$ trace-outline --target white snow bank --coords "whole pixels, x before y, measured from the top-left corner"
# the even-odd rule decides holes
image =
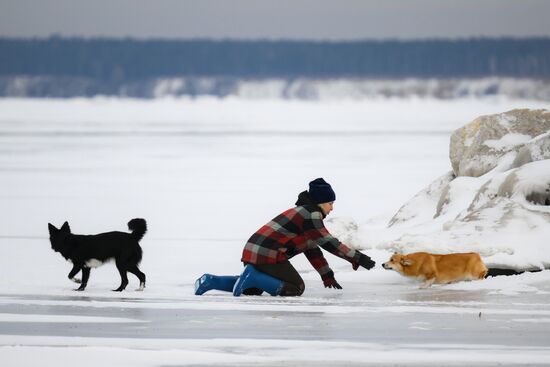
[[[428,187],[417,194],[404,205],[403,205],[390,221],[390,225],[398,223],[406,223],[409,225],[416,223],[423,223],[431,219],[436,216],[436,211],[433,210],[438,206],[439,198],[442,197],[442,191],[455,177],[452,170],[434,181]]]
[[[550,160],[543,160],[525,165],[518,169],[509,176],[511,181],[514,181],[511,184],[512,187],[510,191],[505,193],[512,195],[510,196],[517,200],[526,200],[530,202],[532,197],[537,194],[550,196]],[[550,205],[546,210],[550,213]],[[539,204],[545,204],[545,200]],[[506,190],[506,187],[502,189],[502,191]],[[536,208],[542,210],[544,208]]]

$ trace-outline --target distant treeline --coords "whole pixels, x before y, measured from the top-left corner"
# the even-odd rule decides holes
[[[294,78],[298,77],[313,78],[401,78],[405,77],[428,78],[472,78],[494,76],[532,78],[550,78],[550,42],[549,38],[398,41],[317,42],[309,41],[250,41],[96,39],[78,39],[53,37],[46,39],[0,39],[0,76],[52,76],[89,78],[114,83],[168,77]]]

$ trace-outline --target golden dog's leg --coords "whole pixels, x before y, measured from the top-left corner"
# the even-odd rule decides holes
[[[420,289],[425,289],[430,287],[435,281],[435,277],[431,278],[427,278],[424,282],[420,287]]]
[[[488,269],[486,268],[482,270],[479,274],[478,279],[485,279],[486,275],[487,277]]]

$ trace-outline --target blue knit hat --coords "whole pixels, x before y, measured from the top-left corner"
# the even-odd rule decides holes
[[[323,178],[317,178],[309,183],[309,193],[312,199],[318,204],[330,202],[335,201],[336,197],[335,198],[335,193],[332,188],[330,184],[326,182]]]

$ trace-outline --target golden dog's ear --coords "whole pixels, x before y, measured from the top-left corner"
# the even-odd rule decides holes
[[[400,262],[402,266],[409,266],[413,264],[413,261],[411,259],[403,258],[402,258]]]

